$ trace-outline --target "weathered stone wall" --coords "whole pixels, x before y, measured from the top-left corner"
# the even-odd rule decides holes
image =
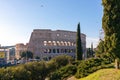
[[[28,46],[28,50],[32,51],[34,54],[34,56],[38,56],[42,59],[43,58],[51,58],[55,56],[63,54],[67,54],[72,56],[75,57],[76,39],[76,32],[70,31],[58,30],[54,31],[47,29],[36,29],[32,32]],[[81,34],[82,44],[84,55],[83,54],[84,58],[86,56],[85,52],[86,54],[86,36],[85,34]]]

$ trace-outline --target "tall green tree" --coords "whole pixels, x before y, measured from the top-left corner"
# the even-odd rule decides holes
[[[90,58],[91,56],[91,48],[87,48],[87,58]]]
[[[110,54],[115,56],[117,65],[116,68],[119,68],[119,63],[118,61],[120,57],[120,0],[102,0],[102,2],[104,9],[104,14],[102,20],[102,26],[104,30],[105,35],[105,39],[104,44],[105,48],[104,49],[106,53],[110,53]]]
[[[91,43],[91,48],[87,48],[87,58],[94,57],[94,54],[93,43]]]
[[[77,28],[76,43],[76,60],[82,60],[83,51],[82,50],[81,37],[80,24],[79,22]]]
[[[94,52],[93,43],[91,43],[91,56],[93,57],[94,56]]]

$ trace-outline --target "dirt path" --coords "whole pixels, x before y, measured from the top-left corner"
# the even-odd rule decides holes
[[[77,79],[73,76],[67,79],[68,80],[80,80],[78,79]]]

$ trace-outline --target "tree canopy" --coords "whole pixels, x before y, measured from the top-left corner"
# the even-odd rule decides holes
[[[25,51],[21,53],[21,57],[23,58],[27,58],[28,59],[29,58],[33,58],[33,53],[30,51]]]
[[[113,54],[117,57],[120,58],[120,44],[119,46],[120,42],[120,0],[102,0],[102,3],[104,7],[104,14],[102,20],[102,28],[104,29],[105,35],[105,40],[104,45],[105,43],[104,47],[105,45],[105,52],[107,52]]]
[[[110,54],[114,56],[115,56],[116,60],[115,59],[116,63],[116,67],[117,69],[119,68],[119,64],[118,60],[120,59],[120,0],[102,0],[102,2],[104,9],[104,14],[102,20],[102,27],[104,31],[105,35],[104,47],[105,45],[104,50],[105,52]]]

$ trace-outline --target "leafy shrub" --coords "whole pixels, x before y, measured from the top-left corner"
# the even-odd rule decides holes
[[[22,65],[11,67],[5,68],[1,68],[0,71],[0,80],[45,80],[45,79],[49,73],[48,70],[49,70],[47,66],[46,62],[29,62],[31,63],[27,63]]]
[[[18,66],[16,67],[9,67],[5,69],[4,68],[0,69],[0,80],[29,80],[30,74],[30,72],[26,70],[23,66]]]
[[[72,64],[73,60],[74,61],[72,57],[67,55],[59,55],[61,56],[57,56],[51,59],[51,61],[53,61],[57,69],[58,69],[63,66],[66,66],[68,64]]]
[[[54,61],[50,61],[46,63],[47,67],[47,72],[50,73],[55,71],[56,69],[57,71],[56,65]]]
[[[34,62],[25,64],[24,66],[26,70],[31,72],[31,74],[30,78],[33,80],[44,80],[49,73],[48,74],[47,69],[48,71],[46,63],[41,61],[42,62]]]
[[[1,68],[0,71],[0,80],[46,80],[44,79],[52,74],[54,74],[53,77],[55,78],[57,75],[57,78],[62,76],[58,75],[60,74],[56,72],[57,73],[52,73],[58,69],[60,69],[62,67],[68,65],[66,64],[71,64],[73,60],[72,57],[66,55],[62,55],[60,56],[54,57],[51,61],[45,62],[42,61],[38,62],[31,62],[24,64],[19,65],[5,68]],[[70,69],[72,70],[71,67]],[[70,71],[69,73],[71,73]]]
[[[10,76],[15,80],[29,80],[30,76],[31,76],[31,72],[26,70],[24,67],[25,66],[18,66],[20,67],[10,68],[12,70],[10,74],[14,74],[12,75]],[[11,80],[10,78],[9,80]]]
[[[61,75],[59,71],[55,71],[57,72],[52,73],[50,77],[50,80],[61,80]]]
[[[97,70],[104,68],[113,67],[113,65],[109,65],[111,63],[109,61],[103,58],[104,59],[100,58],[96,58],[96,59],[93,58],[91,59],[80,61],[80,63],[78,62],[76,63],[79,63],[76,74],[75,75],[76,78],[81,78],[87,76],[92,73],[96,71]],[[108,64],[109,66],[105,66]]]
[[[73,65],[68,65],[66,66],[61,68],[55,72],[53,73],[52,74],[50,78],[50,80],[63,80],[63,79],[73,75],[76,73],[77,69],[77,67]]]

